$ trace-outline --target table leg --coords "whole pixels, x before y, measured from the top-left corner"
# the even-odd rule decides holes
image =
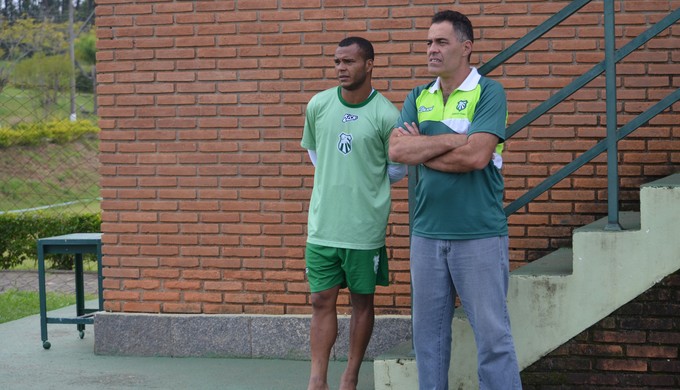
[[[77,317],[83,316],[85,313],[84,284],[83,265],[83,255],[80,253],[75,253],[75,263],[76,305]],[[84,334],[85,324],[77,324],[77,329],[80,333],[80,337],[83,338]]]
[[[102,261],[101,242],[97,247],[96,255],[97,259],[98,279],[98,301],[99,311],[104,311],[103,286]]]
[[[47,318],[46,295],[45,265],[44,262],[44,249],[42,245],[38,245],[38,264],[39,290],[40,312],[40,319],[41,339],[43,344],[43,348],[49,349],[51,345],[48,340],[47,329]]]

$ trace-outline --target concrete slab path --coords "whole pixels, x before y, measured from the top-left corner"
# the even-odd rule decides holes
[[[80,339],[75,325],[61,324],[48,324],[49,337],[52,347],[48,350],[42,349],[39,314],[0,325],[0,389],[18,390],[55,389],[111,390],[116,389],[173,389],[278,390],[306,389],[309,372],[309,361],[261,359],[189,358],[103,356],[94,355],[94,335],[92,326],[86,326],[84,339]],[[29,285],[37,287],[37,273],[20,274],[13,270],[9,277],[7,272],[0,272],[0,293],[8,288],[27,289]],[[372,362],[363,362],[358,390],[374,390],[374,383]],[[329,379],[330,389],[337,389],[346,361],[330,361]],[[49,312],[50,317],[71,316],[75,311],[75,306]],[[72,280],[52,281],[67,286],[73,285]],[[85,307],[96,306],[96,301],[89,301]],[[65,273],[56,279],[66,278]],[[96,273],[94,281],[96,293]]]

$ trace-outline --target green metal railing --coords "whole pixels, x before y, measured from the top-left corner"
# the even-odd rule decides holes
[[[618,141],[625,137],[680,99],[680,88],[673,92],[622,127],[618,129],[616,98],[616,63],[672,25],[680,19],[680,9],[676,9],[653,26],[625,45],[620,50],[615,50],[615,35],[614,0],[604,0],[605,60],[601,62],[563,88],[547,100],[520,118],[506,129],[506,139],[508,139],[604,72],[606,76],[606,95],[607,137],[554,174],[505,207],[505,212],[508,216],[520,209],[562,180],[586,164],[606,150],[608,154],[607,162],[608,180],[608,223],[605,230],[620,230],[618,203],[619,196],[618,161]],[[532,31],[479,68],[480,74],[487,74],[526,47],[593,0],[577,0],[572,2],[559,12],[551,17]]]

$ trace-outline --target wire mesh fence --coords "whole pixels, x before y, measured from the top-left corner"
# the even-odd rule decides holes
[[[0,22],[0,214],[22,214],[38,211],[56,213],[99,212],[99,192],[97,118],[94,92],[95,38],[92,29],[94,2],[82,0],[67,1],[1,1]]]

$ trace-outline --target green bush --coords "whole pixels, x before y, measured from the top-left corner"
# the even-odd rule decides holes
[[[98,127],[89,121],[85,120],[73,121],[62,120],[39,123],[21,123],[15,126],[8,128],[0,128],[0,148],[5,148],[17,145],[36,145],[45,142],[51,142],[61,144],[73,141],[87,134],[96,134],[100,131]]]
[[[38,53],[30,57],[26,58],[20,61],[16,66],[13,74],[15,85],[23,87],[35,88],[43,93],[47,90],[52,90],[57,91],[65,89],[68,85],[70,77],[71,68],[69,56],[65,54],[55,55],[46,55],[43,53]]]
[[[31,212],[20,214],[0,214],[0,269],[8,269],[20,264],[27,259],[37,259],[37,239],[74,233],[83,233],[100,232],[101,218],[100,213],[78,214],[70,214],[56,215],[52,213]],[[72,269],[72,259],[65,255],[52,255],[47,259],[51,264],[50,268],[59,269]],[[94,255],[88,257],[91,261]]]
[[[76,91],[84,93],[93,93],[94,88],[92,79],[87,75],[81,72],[77,72],[76,77]]]

